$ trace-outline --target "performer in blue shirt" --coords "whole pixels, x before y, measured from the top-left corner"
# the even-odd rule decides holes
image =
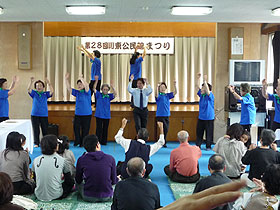
[[[88,135],[89,133],[90,126],[92,114],[91,101],[91,91],[90,91],[88,83],[84,80],[82,75],[77,81],[77,89],[71,88],[71,86],[69,80],[69,73],[66,73],[65,78],[66,82],[66,86],[69,93],[76,97],[75,117],[74,118],[74,129],[75,139],[74,146],[80,145],[78,146],[82,147],[83,145],[83,141],[84,137]]]
[[[113,93],[109,93],[111,87],[107,84],[103,84],[101,87],[101,93],[97,90],[96,89],[97,84],[98,76],[95,76],[95,82],[93,91],[95,92],[97,101],[96,102],[97,104],[95,112],[96,122],[96,134],[101,145],[106,145],[107,143],[108,130],[109,122],[111,117],[110,106],[110,101],[114,99],[115,98],[117,93],[116,92],[112,84],[111,85],[111,86]]]
[[[84,52],[86,56],[90,58],[90,62],[92,63],[91,70],[91,80],[89,86],[89,87],[91,91],[91,95],[94,93],[93,88],[95,81],[95,76],[98,76],[98,82],[96,88],[96,90],[100,91],[101,81],[102,77],[101,72],[101,62],[100,60],[101,54],[98,50],[94,50],[93,53],[91,53],[82,45],[77,47],[80,51]],[[96,95],[95,97],[95,107],[96,105]]]
[[[131,75],[129,84],[128,85],[128,92],[133,96],[134,108],[133,112],[135,124],[136,132],[137,134],[140,128],[146,128],[148,117],[148,107],[147,109],[148,103],[148,98],[149,96],[152,92],[153,91],[150,85],[147,80],[148,79],[138,78],[137,81],[137,88],[132,88],[132,82],[134,79],[134,75]],[[145,83],[147,84],[147,88],[144,88]]]
[[[30,77],[30,82],[28,88],[28,93],[33,100],[32,107],[31,116],[31,120],[33,129],[34,137],[34,147],[38,147],[40,143],[39,139],[40,131],[40,126],[42,131],[43,136],[47,135],[48,133],[48,107],[47,102],[48,98],[52,97],[54,90],[48,79],[46,77],[46,83],[49,87],[50,91],[44,91],[45,87],[45,83],[41,80],[37,80],[35,83],[34,82],[35,81],[34,77]],[[32,88],[33,82],[34,84],[34,89],[32,89]]]
[[[197,136],[196,145],[200,147],[202,143],[204,131],[206,131],[206,150],[211,150],[211,145],[213,141],[213,137],[214,121],[215,117],[214,104],[214,96],[212,92],[211,93],[212,87],[208,82],[207,84],[207,75],[204,75],[203,79],[203,83],[201,89],[199,84],[201,75],[199,72],[197,79],[196,87],[198,90],[197,94],[200,98],[199,103],[199,115],[197,125],[196,134]]]
[[[157,107],[156,116],[156,120],[162,122],[163,122],[164,134],[165,142],[163,146],[163,147],[167,147],[166,144],[166,139],[169,127],[170,106],[170,99],[174,98],[174,97],[177,93],[176,81],[174,81],[174,92],[166,93],[167,87],[166,83],[164,82],[159,83],[158,86],[155,96]]]
[[[262,82],[263,87],[262,88],[262,93],[263,97],[274,102],[275,110],[274,121],[273,119],[272,130],[275,131],[277,130],[275,129],[280,129],[280,79],[277,80],[278,84],[275,90],[275,94],[271,94],[267,93],[267,87],[268,85],[265,78]]]
[[[254,99],[250,93],[251,92],[251,88],[249,84],[247,83],[241,83],[240,88],[240,92],[241,96],[235,92],[234,86],[229,85],[228,87],[230,91],[236,99],[240,101],[241,105],[241,116],[240,123],[243,127],[246,130],[250,132],[251,125],[255,123],[256,113],[256,111]]]
[[[129,78],[131,78],[131,75],[134,75],[134,78],[132,82],[132,88],[136,88],[137,86],[137,79],[142,77],[142,63],[146,54],[146,47],[144,47],[144,50],[142,55],[136,50],[140,48],[140,45],[138,45],[135,47],[135,51],[130,60],[130,73]],[[134,107],[133,102],[133,96],[131,96],[131,105],[132,109]]]
[[[8,88],[7,79],[3,78],[0,78],[0,122],[4,121],[9,119],[9,106],[8,97],[14,94],[17,86],[18,84],[19,78],[16,76],[14,76],[11,85],[9,89]]]

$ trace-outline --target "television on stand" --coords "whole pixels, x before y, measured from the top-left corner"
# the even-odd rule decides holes
[[[242,83],[248,83],[252,86],[262,86],[262,81],[265,77],[265,61],[263,60],[229,60],[229,81],[230,85],[238,86]]]
[[[240,94],[240,83],[248,83],[251,87],[251,95],[253,96],[256,106],[258,112],[266,112],[266,99],[262,95],[261,89],[262,87],[262,81],[265,77],[265,60],[229,60],[229,79],[230,85],[234,85],[237,93]],[[225,92],[225,111],[233,112],[240,111],[240,107],[237,101],[231,93],[226,89]]]

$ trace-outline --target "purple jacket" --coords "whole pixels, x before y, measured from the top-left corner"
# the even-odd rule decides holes
[[[90,197],[95,197],[99,198],[112,197],[113,193],[112,185],[116,184],[117,182],[116,168],[115,159],[110,155],[106,154],[101,151],[97,151],[95,152],[91,152],[83,154],[77,161],[76,172],[76,181],[79,185],[84,179],[85,184],[84,185],[84,195]]]

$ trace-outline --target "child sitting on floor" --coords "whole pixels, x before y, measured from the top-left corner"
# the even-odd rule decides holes
[[[57,152],[58,154],[64,158],[68,163],[70,171],[72,177],[75,178],[76,171],[75,164],[75,157],[73,153],[69,148],[69,140],[67,136],[59,136],[58,138],[59,148]]]

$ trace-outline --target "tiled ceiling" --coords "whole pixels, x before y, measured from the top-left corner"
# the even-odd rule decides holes
[[[25,0],[1,0],[0,4],[5,10],[4,14],[0,16],[0,21],[122,21],[153,22],[173,22],[177,21],[186,22],[250,22],[273,23],[280,22],[280,17],[275,17],[271,15],[271,9],[278,7],[280,7],[280,0],[172,0],[102,0]],[[71,16],[66,13],[65,8],[66,5],[105,5],[107,9],[105,15],[93,16]],[[174,16],[169,13],[172,6],[213,6],[213,13],[206,16]]]

